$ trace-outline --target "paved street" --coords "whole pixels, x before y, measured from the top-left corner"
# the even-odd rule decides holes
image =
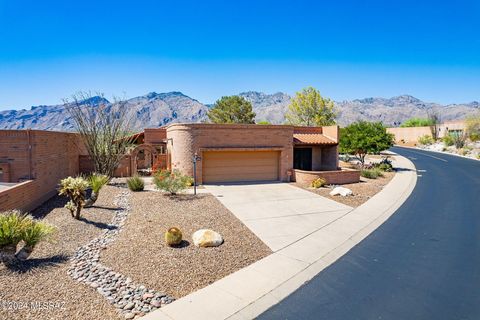
[[[391,149],[413,161],[418,171],[418,181],[413,193],[391,218],[349,252],[281,302],[262,314],[259,319],[450,319],[480,319],[480,162],[443,154],[402,148]]]

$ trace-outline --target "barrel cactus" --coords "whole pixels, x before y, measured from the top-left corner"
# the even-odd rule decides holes
[[[180,244],[182,240],[182,233],[179,228],[173,227],[171,228],[169,228],[165,234],[165,240],[168,246],[175,246]]]

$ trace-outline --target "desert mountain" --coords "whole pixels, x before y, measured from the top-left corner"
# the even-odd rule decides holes
[[[358,120],[381,121],[388,126],[402,122],[411,117],[426,117],[428,110],[436,110],[441,116],[442,120],[450,120],[461,119],[475,112],[480,110],[479,102],[445,105],[435,103],[425,102],[408,95],[403,95],[391,98],[369,98],[337,102],[335,103],[338,115],[338,123],[342,126]],[[208,106],[179,92],[157,93],[153,92],[145,95],[129,99],[126,106],[136,128],[139,129],[151,127],[157,127],[176,122],[200,122],[207,119]],[[29,110],[9,110],[0,112],[0,129],[36,129],[62,131],[74,130],[72,120],[62,104],[49,106],[32,106]],[[265,120],[275,124],[280,124],[284,122],[284,115],[290,102],[291,97],[284,93],[267,94],[260,92],[249,91],[238,94],[251,102],[257,115],[257,121]]]

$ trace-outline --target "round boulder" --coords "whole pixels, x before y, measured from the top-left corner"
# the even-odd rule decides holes
[[[218,233],[212,230],[208,229],[201,229],[192,234],[192,238],[194,243],[197,247],[215,247],[219,246],[223,243],[223,239],[221,235]]]

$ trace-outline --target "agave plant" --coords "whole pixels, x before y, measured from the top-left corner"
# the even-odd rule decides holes
[[[15,256],[20,260],[26,260],[31,254],[38,243],[45,240],[49,240],[56,230],[54,226],[46,223],[37,221],[30,217],[26,217],[21,237],[24,243],[23,248]]]
[[[108,183],[109,179],[109,177],[105,175],[101,174],[94,173],[88,178],[88,182],[92,191],[90,198],[85,201],[84,207],[90,207],[97,201],[99,193],[102,187]]]
[[[69,196],[70,200],[65,206],[71,213],[72,217],[76,219],[80,219],[81,210],[85,204],[86,190],[89,185],[88,181],[81,177],[68,177],[60,181],[61,188],[58,195],[64,195]]]
[[[26,222],[25,216],[18,211],[12,210],[14,211],[8,211],[0,214],[0,260],[6,262],[10,261],[14,259],[17,248],[18,243],[22,240],[22,233],[24,229]]]

